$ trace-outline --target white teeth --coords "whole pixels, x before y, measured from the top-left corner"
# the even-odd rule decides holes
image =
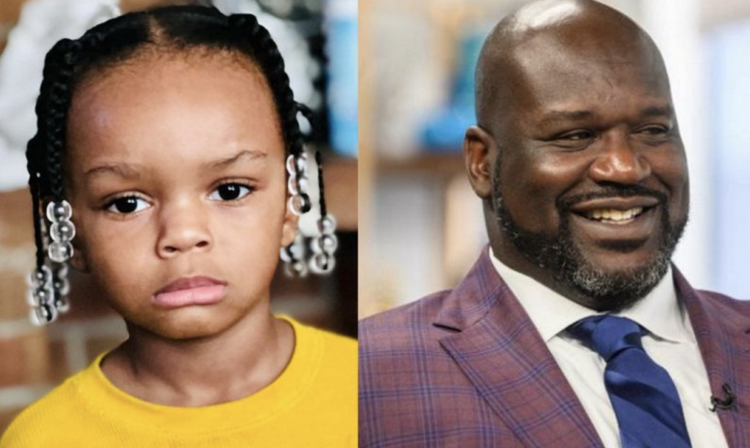
[[[604,221],[612,223],[626,223],[642,213],[643,209],[641,206],[627,210],[605,209],[597,209],[591,210],[586,213],[587,218],[595,220]]]

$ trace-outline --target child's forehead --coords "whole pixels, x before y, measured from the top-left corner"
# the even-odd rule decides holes
[[[195,82],[195,74],[203,74],[215,80],[223,76],[239,77],[246,83],[258,89],[269,89],[267,81],[257,64],[244,55],[240,55],[235,52],[197,48],[184,51],[146,47],[125,60],[93,67],[85,72],[77,84],[74,93],[74,98],[92,91],[110,90],[117,87],[138,88],[148,87],[148,83],[179,82],[185,79]]]
[[[230,155],[238,150],[262,151],[283,157],[284,147],[272,94],[259,71],[252,72],[232,59],[201,56],[188,58],[182,57],[148,58],[112,68],[109,74],[97,80],[92,78],[75,93],[69,116],[68,131],[68,145],[74,165],[82,170],[97,160],[114,159],[161,165],[179,159],[202,160],[202,155],[208,153]]]

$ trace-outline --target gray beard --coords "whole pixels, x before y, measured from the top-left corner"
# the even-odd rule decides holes
[[[500,230],[526,258],[538,267],[552,273],[556,282],[589,299],[596,311],[619,311],[631,306],[652,291],[668,271],[671,258],[687,223],[687,217],[672,226],[667,205],[668,199],[664,194],[641,186],[605,187],[597,193],[572,197],[556,204],[560,219],[559,231],[553,235],[530,231],[519,226],[506,208],[501,194],[500,177],[500,163],[498,158],[493,183],[493,207]],[[604,197],[629,196],[634,195],[650,196],[659,198],[661,213],[661,238],[657,255],[646,263],[635,268],[612,272],[599,269],[588,261],[575,243],[570,230],[571,206],[575,203],[594,198]],[[624,246],[613,245],[610,249],[625,251],[634,249]]]

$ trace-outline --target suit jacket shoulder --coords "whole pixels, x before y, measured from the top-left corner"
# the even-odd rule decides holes
[[[708,375],[712,396],[723,400],[728,406],[715,408],[729,445],[740,447],[750,446],[750,301],[736,300],[719,293],[694,290],[679,271],[675,269],[675,283],[680,299],[687,309],[691,322]]]
[[[717,292],[702,290],[695,290],[696,295],[714,312],[722,315],[732,321],[738,320],[742,322],[747,322],[747,319],[750,318],[750,300],[739,300]]]
[[[416,301],[381,313],[362,320],[359,324],[359,338],[360,350],[364,349],[366,353],[397,353],[403,350],[423,350],[429,345],[428,340],[434,340],[444,333],[432,325],[439,314],[445,300],[452,292],[448,290],[432,294]]]
[[[485,250],[478,262],[454,290],[437,293],[415,302],[364,320],[360,324],[360,447],[366,447],[575,447],[600,447],[601,443],[583,409],[533,324],[507,286],[497,274]]]

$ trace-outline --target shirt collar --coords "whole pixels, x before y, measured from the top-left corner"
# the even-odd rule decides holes
[[[538,330],[543,339],[548,342],[572,324],[579,320],[599,313],[570,300],[530,277],[512,269],[496,258],[490,247],[489,256],[495,269],[514,294]],[[670,266],[667,273],[650,293],[631,307],[618,313],[613,314],[632,319],[646,329],[655,337],[672,342],[689,342],[695,339],[690,329],[686,313],[677,298]]]

